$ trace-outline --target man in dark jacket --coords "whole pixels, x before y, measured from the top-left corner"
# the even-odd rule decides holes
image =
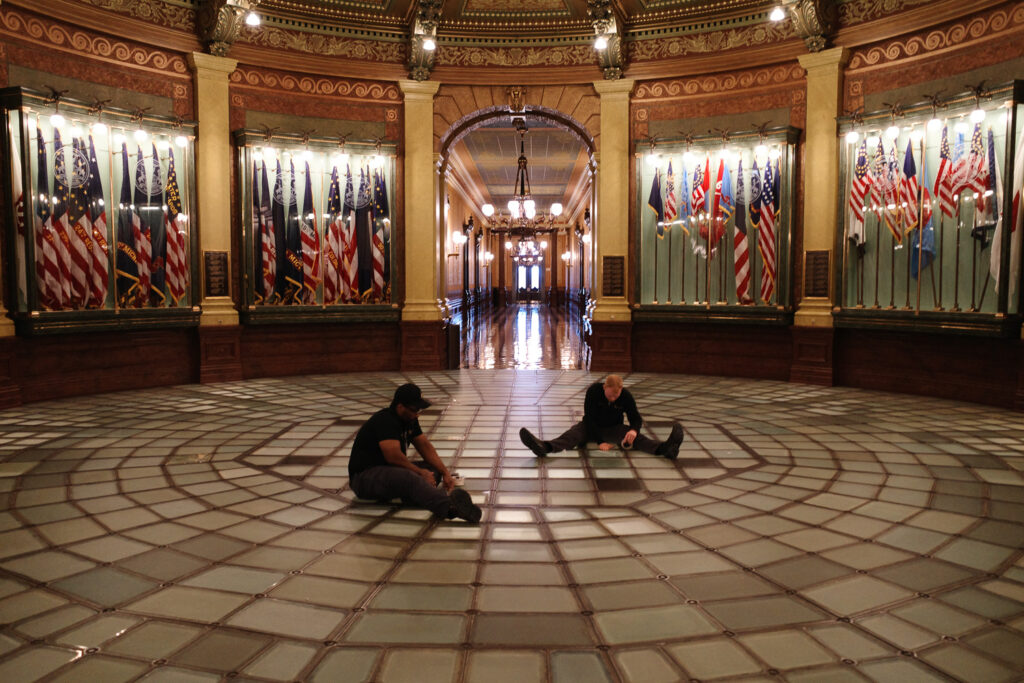
[[[683,428],[678,422],[674,423],[668,440],[657,442],[639,433],[643,422],[631,393],[624,388],[621,377],[613,374],[608,376],[603,383],[597,381],[588,388],[585,398],[583,419],[554,440],[542,441],[525,428],[520,429],[520,439],[537,457],[543,457],[550,453],[576,448],[589,441],[597,441],[601,450],[609,450],[617,444],[626,449],[633,448],[656,455],[661,455],[674,460],[678,455],[679,446],[683,439]],[[622,423],[624,416],[628,421],[628,425]]]
[[[357,433],[348,465],[351,489],[362,499],[387,500],[397,497],[406,502],[428,509],[437,517],[443,519],[459,518],[472,522],[479,522],[482,512],[464,489],[456,488],[452,477],[418,423],[418,415],[431,404],[422,397],[420,388],[414,384],[404,384],[396,390],[391,405],[370,417]],[[408,459],[406,452],[410,442],[424,460],[416,462]]]

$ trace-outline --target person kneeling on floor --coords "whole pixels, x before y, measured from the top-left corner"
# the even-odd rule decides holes
[[[419,425],[418,417],[431,403],[422,397],[420,387],[410,383],[397,388],[390,406],[377,412],[362,425],[355,438],[348,467],[351,488],[359,498],[377,500],[390,500],[398,496],[404,502],[428,509],[437,517],[443,519],[459,518],[474,523],[481,519],[482,512],[464,489],[456,488],[453,478]],[[410,442],[422,457],[422,461],[413,462],[405,455]]]

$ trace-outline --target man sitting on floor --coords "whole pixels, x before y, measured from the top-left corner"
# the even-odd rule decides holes
[[[617,444],[626,449],[633,448],[673,460],[677,458],[679,447],[684,435],[682,426],[678,422],[674,423],[669,438],[662,442],[655,441],[639,433],[643,422],[631,393],[623,387],[622,377],[613,374],[607,376],[604,382],[596,382],[589,387],[585,396],[583,419],[554,440],[542,441],[524,427],[519,432],[521,440],[536,456],[543,457],[550,453],[577,448],[589,441],[597,441],[601,450],[609,450]],[[628,420],[628,426],[623,423],[624,415]]]
[[[481,509],[473,503],[469,493],[460,488],[456,488],[452,477],[418,423],[418,415],[431,404],[422,397],[420,387],[410,383],[397,388],[390,406],[377,412],[362,425],[355,438],[348,467],[352,490],[362,499],[389,500],[398,496],[404,502],[428,509],[437,517],[443,519],[459,518],[474,523],[481,519]],[[424,460],[414,463],[405,455],[410,442]]]

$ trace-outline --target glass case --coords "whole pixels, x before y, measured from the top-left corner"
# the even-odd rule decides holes
[[[314,321],[339,318],[396,319],[398,307],[392,303],[394,247],[391,225],[395,180],[395,144],[314,139],[308,136],[237,130],[234,135],[238,151],[243,249],[245,308],[243,317],[250,322],[271,322],[304,317]]]
[[[658,316],[716,318],[721,317],[780,322],[791,317],[790,286],[790,245],[793,220],[793,178],[798,131],[792,127],[751,131],[637,143],[636,173],[637,183],[637,317]]]
[[[20,332],[31,333],[89,328],[195,325],[198,321],[195,278],[194,124],[137,111],[133,113],[100,103],[89,104],[24,88],[11,88],[1,91],[6,127],[3,152],[9,163],[5,169],[5,205],[11,217],[6,237],[8,272],[7,306]]]
[[[1019,198],[1024,167],[1024,148],[1020,118],[1022,83],[987,88],[983,86],[943,101],[939,99],[841,119],[839,127],[843,191],[840,208],[842,275],[839,281],[837,320],[840,325],[927,328],[1009,335],[1019,328],[1021,255]]]

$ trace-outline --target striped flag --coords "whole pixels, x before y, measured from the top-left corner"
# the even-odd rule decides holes
[[[347,166],[346,175],[346,183],[342,215],[344,219],[342,231],[341,274],[342,286],[341,295],[343,303],[357,303],[359,299],[358,260],[358,248],[356,230],[356,196],[354,192],[351,168]]]
[[[300,228],[302,248],[304,303],[311,304],[316,304],[316,295],[320,279],[320,243],[316,227],[318,223],[313,202],[311,173],[308,160],[305,164],[305,178],[302,211],[300,221]]]
[[[677,208],[675,196],[675,178],[671,159],[668,165],[665,186],[664,219],[670,226],[677,219]]]
[[[765,304],[770,303],[776,284],[776,264],[775,233],[776,219],[778,210],[777,183],[777,171],[773,174],[772,163],[767,161],[765,168],[761,191],[761,213],[760,228],[758,238],[758,247],[763,262],[760,291],[760,298]]]
[[[144,166],[142,149],[137,147],[137,163],[133,183],[134,188],[131,217],[132,221],[132,231],[135,248],[138,258],[137,262],[139,279],[138,284],[138,300],[136,305],[143,306],[149,301],[151,289],[152,248],[150,230],[143,219],[142,213],[148,209],[149,188]]]
[[[59,129],[54,128],[54,226],[62,245],[62,265],[67,268],[68,278],[64,280],[65,292],[64,302],[66,307],[80,308],[87,300],[88,287],[86,270],[90,262],[88,253],[80,242],[73,226],[79,216],[71,214],[75,209],[68,173],[68,156],[72,156],[70,171],[74,171],[73,153],[75,149],[71,146],[65,147],[62,142]]]
[[[62,308],[63,304],[60,266],[57,251],[58,239],[54,233],[52,219],[52,199],[49,192],[49,178],[46,148],[41,129],[37,128],[37,162],[36,207],[34,220],[35,242],[35,267],[41,305],[54,310]]]
[[[88,191],[92,230],[92,301],[92,305],[99,307],[105,306],[109,285],[109,253],[107,215],[101,176],[93,138],[90,134],[89,143],[89,187]]]
[[[648,199],[648,206],[655,214],[656,233],[659,238],[663,238],[665,233],[665,216],[661,193],[660,180],[660,169],[656,169]]]
[[[691,195],[692,210],[694,214],[699,216],[702,213],[706,213],[707,193],[710,186],[709,172],[710,157],[706,157],[703,169],[699,163],[695,166]]]
[[[734,267],[737,299],[739,303],[744,304],[752,303],[750,292],[751,284],[747,231],[748,199],[745,188],[742,164],[742,159],[740,159],[737,171],[736,204],[734,231]]]
[[[865,204],[869,199],[874,183],[874,179],[868,163],[866,141],[862,141],[857,156],[854,173],[849,204],[851,215],[847,237],[853,241],[857,247],[866,243],[866,234],[864,222],[864,214]]]
[[[337,167],[333,167],[332,172],[328,198],[326,222],[324,232],[324,304],[335,304],[341,292],[341,234],[343,221],[339,181]]]
[[[985,189],[987,168],[985,150],[980,123],[976,123],[973,132],[968,156],[966,164],[966,188],[973,193],[978,195],[977,199],[983,203]]]
[[[901,173],[901,197],[900,197],[904,220],[904,228],[906,232],[916,229],[918,218],[918,210],[917,199],[919,191],[916,166],[913,153],[912,142],[908,141]]]
[[[262,228],[260,250],[261,255],[263,299],[265,303],[277,303],[275,298],[277,275],[277,259],[276,228],[274,218],[273,203],[271,199],[266,159],[264,159],[261,170],[260,193],[260,223]]]
[[[387,259],[387,251],[385,247],[385,226],[390,224],[388,195],[382,171],[374,170],[373,202],[373,216],[372,220],[373,230],[372,242],[373,254],[373,283],[374,299],[379,302],[384,300],[385,288],[388,276]]]
[[[68,149],[64,149],[63,161],[67,176],[69,197],[67,217],[70,229],[68,233],[70,240],[72,271],[77,294],[73,301],[76,308],[88,306],[92,298],[92,231],[91,218],[88,206],[89,202],[88,187],[89,164],[80,140],[74,138],[71,147],[72,159],[67,159]],[[69,160],[71,168],[67,169]]]
[[[940,209],[942,214],[949,217],[953,216],[956,205],[954,198],[954,189],[952,183],[952,163],[948,141],[948,130],[945,126],[942,131],[939,156],[939,163],[933,191],[933,195],[938,199]]]
[[[182,212],[182,205],[175,167],[175,159],[173,149],[169,147],[167,179],[165,186],[165,202],[163,206],[163,217],[166,240],[166,280],[172,306],[177,306],[186,293],[188,284],[186,234],[187,217]]]
[[[951,172],[951,185],[954,198],[964,192],[969,186],[969,176],[968,153],[967,144],[963,133],[958,131],[956,143],[953,150],[953,158]]]

